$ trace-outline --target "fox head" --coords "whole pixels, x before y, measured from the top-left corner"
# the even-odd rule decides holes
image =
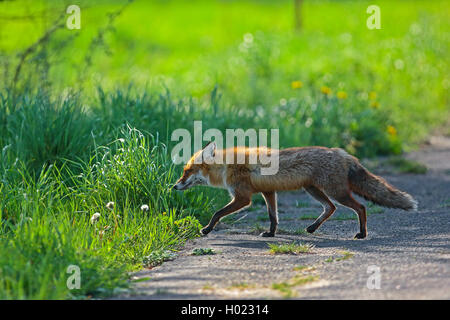
[[[185,166],[183,172],[183,174],[175,184],[173,187],[176,190],[185,190],[194,186],[199,185],[209,185],[208,170],[208,164],[212,162],[215,156],[216,144],[215,142],[210,142],[201,150],[194,154]]]

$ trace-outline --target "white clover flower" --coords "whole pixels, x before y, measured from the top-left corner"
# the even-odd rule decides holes
[[[113,210],[114,208],[114,202],[109,202],[106,204],[106,208],[110,210]]]
[[[100,213],[96,212],[97,213],[94,213],[90,219],[91,224],[93,224],[97,222],[100,217]]]
[[[147,204],[143,204],[140,208],[141,210],[145,212],[149,210],[149,206]]]
[[[243,39],[245,43],[252,43],[254,38],[252,34],[250,33],[246,33],[245,35],[244,33]]]

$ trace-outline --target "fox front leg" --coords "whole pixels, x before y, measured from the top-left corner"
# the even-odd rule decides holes
[[[221,209],[214,214],[207,226],[200,230],[202,234],[205,235],[212,231],[215,226],[219,221],[221,218],[227,215],[235,212],[251,204],[251,198],[249,197],[240,197],[236,196],[231,202]]]
[[[276,192],[263,192],[262,194],[264,198],[266,203],[270,221],[271,222],[270,226],[270,230],[262,233],[261,232],[260,236],[265,237],[274,237],[278,224],[277,200],[277,197]]]

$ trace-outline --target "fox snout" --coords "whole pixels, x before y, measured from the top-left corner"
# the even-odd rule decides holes
[[[173,187],[176,190],[185,190],[198,185],[204,185],[208,184],[208,180],[200,173],[202,172],[194,172],[187,170],[183,176],[177,181]]]
[[[182,191],[188,188],[187,187],[186,185],[181,185],[178,183],[176,183],[173,187],[174,190]]]
[[[185,190],[189,188],[193,185],[192,181],[193,183],[192,179],[183,179],[183,177],[182,177],[174,184],[173,189],[180,191],[181,191]]]
[[[182,182],[178,182],[174,184],[173,189],[180,191],[181,191],[186,189],[188,185]]]
[[[180,190],[178,184],[174,184],[172,188],[176,190]]]

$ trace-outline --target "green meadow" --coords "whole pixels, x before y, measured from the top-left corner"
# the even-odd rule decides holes
[[[294,29],[294,1],[219,0],[171,1],[77,1],[81,11],[81,30],[66,29],[68,1],[0,0],[0,299],[88,299],[118,294],[130,289],[129,272],[156,265],[174,256],[187,239],[198,236],[200,227],[226,199],[225,192],[198,187],[180,194],[170,189],[182,170],[171,161],[171,132],[178,128],[193,129],[193,120],[203,120],[203,128],[280,129],[280,147],[318,145],[343,148],[359,157],[400,154],[415,148],[434,130],[446,130],[450,113],[449,86],[450,3],[446,1],[377,1],[381,15],[381,29],[369,30],[366,25],[368,1],[303,1],[301,30]],[[70,265],[79,266],[81,277],[80,287],[69,289]]]

